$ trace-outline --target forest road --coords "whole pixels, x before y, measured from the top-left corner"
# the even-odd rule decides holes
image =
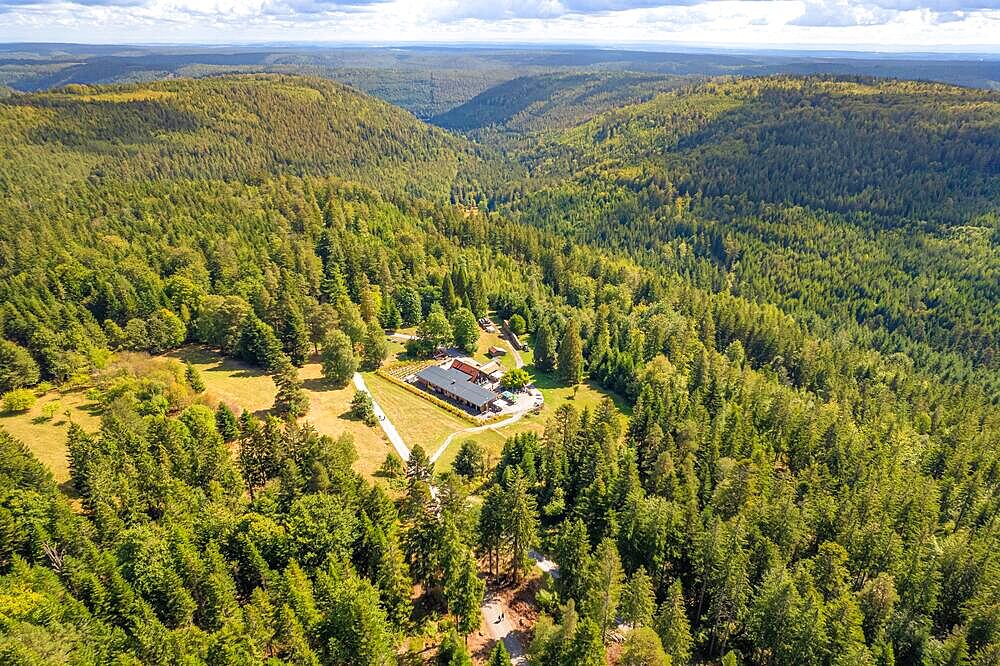
[[[367,392],[372,398],[372,402],[373,410],[383,430],[396,451],[404,463],[408,461],[410,452],[404,441],[377,401],[376,401],[365,383],[363,376],[359,373],[355,372],[353,376],[353,382],[357,390]]]
[[[490,635],[494,640],[502,640],[511,658],[511,664],[526,664],[527,660],[524,647],[519,639],[514,633],[514,625],[506,618],[507,614],[499,593],[488,591],[481,608],[483,617]],[[500,619],[501,613],[505,614],[504,619]]]

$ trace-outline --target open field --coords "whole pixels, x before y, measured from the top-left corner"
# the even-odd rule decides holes
[[[430,456],[449,434],[467,428],[470,424],[415,394],[373,373],[364,373],[365,381],[373,395],[397,429],[409,448],[419,444]]]
[[[63,394],[53,391],[39,399],[32,409],[23,414],[0,414],[0,425],[27,444],[36,457],[50,468],[59,483],[68,479],[65,437],[69,422],[65,413],[69,410],[72,420],[88,430],[96,430],[100,419],[89,406],[83,390]],[[310,409],[306,419],[321,433],[336,437],[347,431],[353,436],[358,458],[354,468],[360,473],[372,478],[391,448],[380,427],[372,428],[348,417],[354,390],[352,384],[336,390],[323,382],[319,363],[313,361],[301,369],[300,374],[310,401]],[[203,347],[189,346],[170,353],[166,357],[182,361],[189,361],[199,370],[207,387],[200,400],[210,405],[224,402],[237,413],[247,409],[261,415],[272,407],[276,388],[270,376],[262,371]],[[470,424],[426,400],[372,373],[365,373],[366,383],[409,447],[420,444],[430,456],[453,433],[469,428]],[[527,414],[510,426],[455,437],[434,466],[440,471],[449,469],[463,441],[473,439],[483,445],[492,461],[498,460],[505,439],[526,431],[543,432],[545,423],[562,404],[571,404],[580,409],[596,407],[608,394],[594,384],[586,383],[574,389],[562,386],[553,375],[538,373],[528,365],[545,399],[540,415]],[[480,338],[476,358],[486,358],[482,353],[491,345],[505,346],[498,336],[484,333]],[[60,406],[52,419],[42,418],[43,407],[58,400]],[[402,345],[390,343],[392,357],[403,351]],[[629,406],[613,395],[617,405],[625,412]],[[504,359],[509,368],[514,365],[509,353]]]
[[[61,483],[69,479],[66,439],[68,428],[71,422],[76,423],[89,432],[96,430],[99,425],[99,418],[94,412],[83,390],[64,393],[51,391],[40,398],[28,412],[14,414],[0,413],[0,427],[4,428],[13,436],[26,444],[29,450],[44,464],[51,470],[56,481]],[[45,418],[42,413],[44,408],[53,403],[60,403],[52,418]]]
[[[378,427],[372,428],[347,416],[354,393],[352,384],[340,389],[334,389],[323,382],[319,363],[311,362],[298,371],[310,400],[310,409],[305,420],[313,424],[319,432],[335,438],[345,432],[352,433],[358,458],[354,468],[370,478],[381,465],[391,447]],[[215,352],[201,347],[188,347],[169,354],[175,358],[193,363],[199,370],[206,385],[205,396],[210,403],[225,401],[237,414],[245,408],[258,413],[268,409],[273,405],[276,388],[270,376],[260,370],[221,356]]]

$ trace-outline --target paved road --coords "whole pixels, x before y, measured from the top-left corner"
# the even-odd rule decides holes
[[[510,350],[512,354],[515,364],[515,368],[522,368],[524,365],[523,360],[519,352],[505,336],[503,339]]]
[[[525,664],[527,661],[524,647],[518,637],[514,634],[515,628],[511,621],[506,616],[506,610],[502,603],[498,594],[494,592],[488,592],[484,599],[482,607],[482,613],[491,638],[503,641],[510,655],[512,664]],[[505,613],[504,619],[500,620],[501,611]]]
[[[404,462],[408,461],[410,452],[404,441],[396,429],[373,396],[372,399],[373,410],[383,430],[398,454]],[[369,395],[373,395],[367,387],[361,374],[356,372],[353,376],[353,382],[357,390],[366,391]]]
[[[480,426],[474,426],[451,433],[430,457],[430,461],[433,463],[444,453],[455,437],[461,435],[478,433],[490,429],[502,428],[511,425],[519,420],[530,411],[536,408],[536,404],[533,401],[530,406],[521,411],[516,413],[505,419],[498,422]]]

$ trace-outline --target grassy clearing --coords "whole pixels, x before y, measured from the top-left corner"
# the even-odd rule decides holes
[[[445,411],[427,400],[372,373],[365,373],[365,382],[391,422],[395,425],[407,446],[411,448],[419,443],[430,456],[450,433],[470,427],[467,422]]]
[[[440,472],[450,469],[457,455],[462,443],[467,440],[474,440],[483,446],[487,453],[488,467],[496,464],[499,460],[503,445],[507,437],[492,428],[482,432],[456,435],[446,450],[435,463],[435,470]]]
[[[99,418],[94,409],[94,405],[88,401],[83,390],[64,393],[51,391],[37,400],[31,409],[23,413],[14,414],[0,413],[0,426],[25,444],[38,460],[51,470],[56,481],[61,483],[69,479],[66,441],[68,428],[71,423],[76,423],[90,433],[99,427]],[[51,418],[46,418],[42,411],[54,402],[59,404]]]
[[[381,465],[391,448],[380,428],[371,428],[347,416],[354,393],[353,383],[337,390],[323,382],[320,363],[312,362],[298,371],[310,400],[310,410],[304,420],[314,425],[319,432],[335,438],[348,431],[353,437],[358,456],[354,469],[370,478]],[[183,361],[189,361],[198,368],[206,385],[205,399],[211,404],[223,401],[238,413],[245,409],[261,414],[273,406],[276,388],[270,376],[261,371],[202,347],[188,347],[172,353],[171,356]]]
[[[208,403],[214,405],[221,401],[227,404],[237,415],[246,410],[261,414],[272,407],[277,388],[270,376],[262,370],[233,359],[222,356],[216,352],[203,347],[186,347],[170,353],[168,357],[191,363],[198,369],[206,385],[205,398]]]

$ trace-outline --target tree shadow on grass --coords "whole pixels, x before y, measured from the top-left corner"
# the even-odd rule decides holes
[[[202,372],[226,372],[237,378],[245,378],[258,377],[269,373],[264,369],[251,366],[241,361],[222,355],[211,349],[204,347],[186,347],[166,353],[167,357],[174,358],[181,361],[210,366],[201,369]]]
[[[319,378],[312,378],[303,380],[303,387],[309,391],[318,392],[337,390],[344,389],[347,385],[346,383],[342,386],[336,386],[321,377]]]

